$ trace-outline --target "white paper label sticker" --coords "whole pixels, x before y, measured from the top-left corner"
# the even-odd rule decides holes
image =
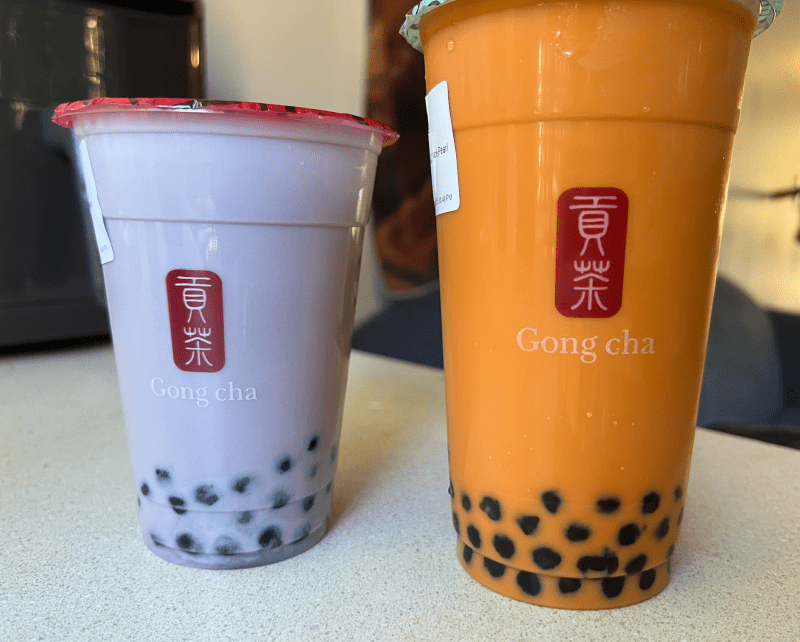
[[[97,194],[95,182],[89,159],[88,152],[85,140],[81,139],[79,145],[79,160],[85,183],[86,195],[88,201],[91,217],[100,258],[101,264],[107,263],[113,260],[114,256],[113,250],[104,223]]]
[[[429,131],[429,146],[433,192],[436,215],[457,210],[460,206],[460,199],[457,162],[453,130],[450,112],[447,81],[443,81],[434,87],[426,97]]]

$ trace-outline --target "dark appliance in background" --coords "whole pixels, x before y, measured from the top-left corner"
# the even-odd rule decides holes
[[[204,97],[204,86],[201,8],[200,0],[116,1],[40,0],[0,0],[0,348],[108,334],[109,330],[99,259],[78,168],[73,132],[51,123],[52,112],[59,103],[101,96],[142,97]]]

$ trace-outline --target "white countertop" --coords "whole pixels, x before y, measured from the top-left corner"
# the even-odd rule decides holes
[[[793,641],[800,639],[800,451],[698,430],[683,530],[673,561],[673,580],[663,593],[644,603],[618,610],[590,612],[553,610],[520,603],[490,592],[468,577],[458,564],[449,503],[442,371],[353,352],[331,526],[324,540],[306,553],[275,565],[238,571],[202,571],[169,564],[146,550],[140,535],[113,356],[108,345],[0,357],[0,641],[183,640],[389,641],[412,640],[516,640]]]

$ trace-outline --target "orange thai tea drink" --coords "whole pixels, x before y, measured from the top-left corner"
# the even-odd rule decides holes
[[[404,25],[404,36],[424,51],[440,264],[451,497],[460,563],[473,578],[496,592],[533,604],[574,609],[604,609],[642,602],[666,588],[685,503],[730,161],[751,40],[781,8],[750,0],[454,0],[415,7]]]

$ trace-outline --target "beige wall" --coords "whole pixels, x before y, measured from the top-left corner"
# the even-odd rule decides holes
[[[720,258],[720,271],[741,286],[763,306],[800,313],[800,245],[795,239],[800,226],[800,201],[791,199],[773,200],[755,197],[752,193],[767,193],[800,185],[800,0],[785,0],[783,12],[771,27],[753,41],[740,122],[733,153],[730,186]]]
[[[353,113],[362,112],[364,107],[367,8],[366,0],[204,0],[208,89],[209,97],[295,105]]]

